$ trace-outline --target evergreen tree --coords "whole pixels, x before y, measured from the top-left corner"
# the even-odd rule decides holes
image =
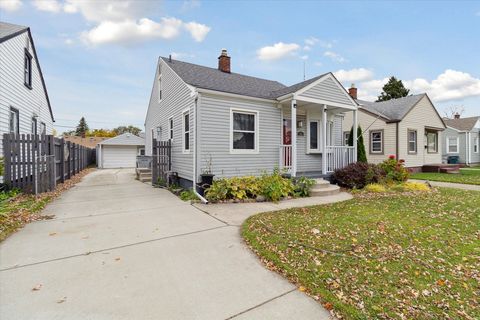
[[[89,129],[85,119],[86,118],[82,117],[79,122],[79,123],[76,128],[75,133],[76,136],[80,136],[85,137]]]
[[[358,126],[357,131],[357,161],[360,162],[367,162],[367,160],[364,142],[361,126]],[[348,146],[353,146],[353,126],[352,126],[349,137],[348,142]]]
[[[408,95],[410,91],[409,89],[405,88],[401,80],[397,80],[393,75],[383,87],[383,91],[380,96],[378,96],[377,102],[381,101],[385,101],[393,99],[395,99],[403,97],[408,96]]]

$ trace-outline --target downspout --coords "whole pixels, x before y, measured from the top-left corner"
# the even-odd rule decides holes
[[[396,159],[399,160],[399,122],[396,122]]]
[[[466,132],[466,151],[465,164],[468,166],[470,162],[470,143],[469,132]]]
[[[198,99],[200,95],[197,91],[195,91],[194,100],[194,134],[193,155],[193,187],[192,189],[194,193],[204,204],[208,204],[208,200],[207,200],[197,192],[196,188],[197,184],[197,130],[197,115]]]

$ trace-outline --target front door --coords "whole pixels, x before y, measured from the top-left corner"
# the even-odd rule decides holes
[[[292,164],[292,150],[291,143],[292,145],[291,124],[292,124],[291,119],[283,119],[283,128],[282,133],[283,131],[282,143],[283,145],[280,150],[281,154],[281,162],[282,160],[281,166],[286,169],[290,171]]]
[[[291,133],[291,119],[283,119],[283,140],[282,138],[283,145],[291,145],[292,140]]]

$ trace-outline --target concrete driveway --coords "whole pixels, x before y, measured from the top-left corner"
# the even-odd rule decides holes
[[[1,320],[14,319],[224,319],[328,319],[329,315],[321,306],[278,275],[265,269],[256,257],[246,248],[239,234],[239,227],[224,223],[180,200],[169,192],[135,181],[133,170],[111,170],[92,172],[79,184],[65,193],[45,209],[44,214],[55,214],[55,219],[32,223],[3,242],[0,247],[0,316]]]

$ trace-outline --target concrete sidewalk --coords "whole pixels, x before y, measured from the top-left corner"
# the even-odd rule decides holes
[[[433,186],[438,187],[453,188],[457,189],[466,190],[480,191],[480,185],[463,184],[457,183],[444,182],[436,181],[432,181],[428,180],[429,184]],[[411,179],[408,181],[415,182],[427,182],[427,180],[423,180]]]
[[[135,181],[133,170],[99,170],[85,177],[83,181],[56,200],[44,210],[45,214],[54,214],[56,219],[33,222],[0,244],[0,316],[1,320],[14,319],[260,319],[328,319],[330,314],[316,302],[297,290],[295,286],[276,274],[265,269],[243,243],[238,228],[204,213],[166,191]]]

